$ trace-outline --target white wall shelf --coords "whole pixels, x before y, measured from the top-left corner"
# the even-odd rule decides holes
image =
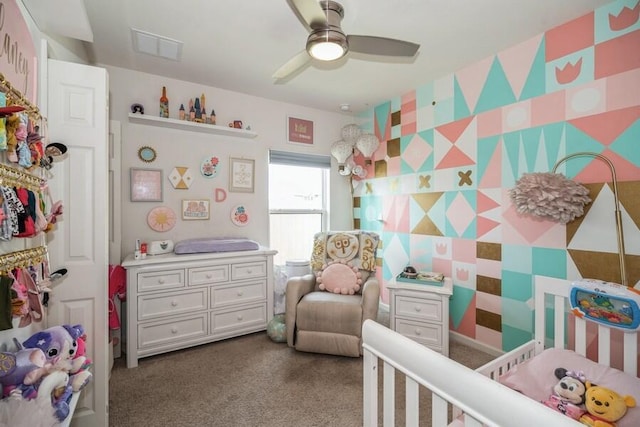
[[[215,125],[187,121],[168,118],[164,118],[153,116],[129,113],[128,117],[130,122],[146,125],[171,128],[182,130],[194,131],[221,135],[245,138],[253,138],[257,137],[257,133],[247,130]]]

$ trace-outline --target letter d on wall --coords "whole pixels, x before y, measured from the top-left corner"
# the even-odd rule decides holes
[[[219,203],[220,202],[224,202],[222,201],[226,200],[227,194],[225,190],[221,188],[216,188],[214,191],[214,200]]]

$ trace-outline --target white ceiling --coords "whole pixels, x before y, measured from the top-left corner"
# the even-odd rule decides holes
[[[341,27],[346,34],[372,35],[406,40],[422,45],[416,57],[409,60],[396,60],[353,54],[333,63],[314,63],[283,83],[275,83],[271,76],[281,65],[304,48],[308,33],[285,0],[83,0],[94,42],[86,42],[88,56],[94,63],[121,67],[286,102],[337,112],[342,104],[350,104],[352,112],[357,113],[455,71],[597,8],[611,0],[339,0],[346,11]],[[56,0],[55,13],[38,13],[49,1],[23,0],[38,24],[62,35],[79,38],[78,33],[87,34],[83,20],[82,0]],[[182,59],[178,62],[133,52],[131,27],[183,42]],[[70,13],[80,30],[67,20],[64,25],[51,24]]]

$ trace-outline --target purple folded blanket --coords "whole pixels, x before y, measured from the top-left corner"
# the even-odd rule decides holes
[[[174,254],[181,254],[206,253],[221,252],[246,251],[259,249],[259,245],[257,242],[243,238],[196,238],[194,239],[189,239],[178,242],[174,248]]]

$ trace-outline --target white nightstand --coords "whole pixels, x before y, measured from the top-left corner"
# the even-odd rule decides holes
[[[443,286],[435,286],[409,283],[392,280],[388,284],[390,307],[390,328],[395,331],[428,347],[448,357],[449,353],[449,299],[453,292],[452,278],[446,277]]]

